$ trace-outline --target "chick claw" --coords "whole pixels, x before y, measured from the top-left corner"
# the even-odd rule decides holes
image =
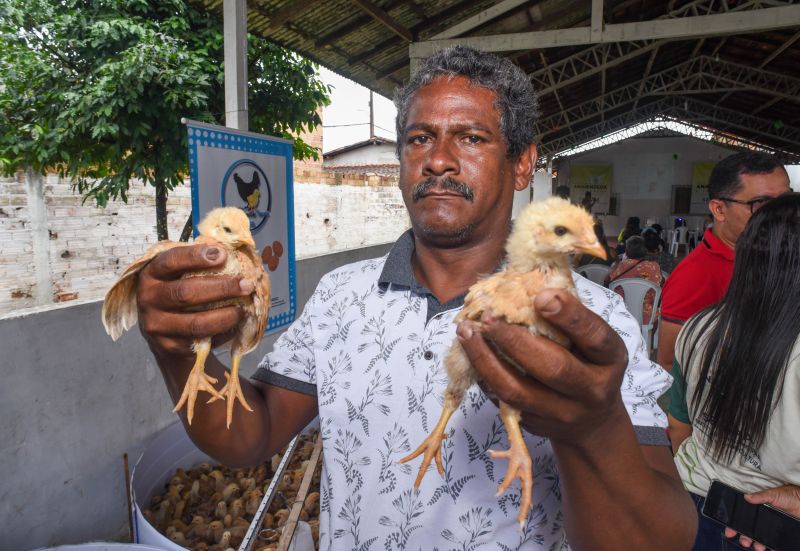
[[[400,463],[405,463],[415,458],[424,453],[424,457],[414,484],[414,488],[418,489],[432,459],[435,460],[439,474],[443,476],[444,472],[441,454],[441,444],[443,440],[447,438],[443,430],[435,429],[413,453],[397,461]]]
[[[199,370],[196,365],[190,373],[179,401],[174,408],[172,412],[178,412],[186,402],[187,406],[187,419],[190,426],[193,418],[195,402],[199,391],[205,391],[213,395],[214,399],[225,399],[216,389],[213,384],[217,383],[217,379],[204,373],[201,363]]]
[[[529,511],[532,507],[532,487],[533,483],[532,470],[532,460],[526,448],[512,444],[510,449],[502,451],[490,450],[488,452],[493,459],[507,459],[509,462],[507,470],[495,496],[498,497],[508,489],[515,478],[520,479],[522,494],[519,511],[517,519],[519,523],[519,529],[522,530]]]
[[[238,376],[234,377],[229,373],[225,371],[226,382],[225,386],[221,389],[220,394],[209,399],[207,403],[211,403],[219,399],[226,399],[226,416],[227,428],[230,428],[232,421],[234,402],[238,399],[245,409],[252,412],[252,408],[245,399],[240,385]]]

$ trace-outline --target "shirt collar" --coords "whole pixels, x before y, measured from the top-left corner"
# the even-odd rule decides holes
[[[729,261],[733,262],[735,257],[735,253],[734,249],[730,247],[715,236],[711,229],[707,229],[704,233],[703,240],[706,243],[710,253]]]

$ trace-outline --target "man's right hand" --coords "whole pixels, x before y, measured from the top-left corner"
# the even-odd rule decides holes
[[[195,358],[191,346],[193,340],[214,336],[213,345],[218,346],[228,340],[244,312],[237,306],[225,306],[203,311],[202,307],[208,304],[249,295],[253,290],[253,283],[233,276],[206,275],[187,278],[181,278],[185,273],[217,269],[225,263],[226,252],[223,247],[208,245],[192,245],[169,249],[157,255],[139,274],[137,294],[139,324],[140,330],[156,357],[160,359],[188,360]]]

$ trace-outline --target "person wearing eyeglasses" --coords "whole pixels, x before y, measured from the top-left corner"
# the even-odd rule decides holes
[[[666,281],[662,291],[661,320],[657,358],[659,364],[671,372],[675,354],[675,343],[679,332],[685,322],[692,316],[707,307],[720,301],[726,292],[733,272],[735,246],[753,212],[774,198],[790,191],[788,172],[774,156],[762,152],[746,151],[731,155],[721,160],[713,169],[709,179],[709,210],[714,221],[713,226],[706,231],[694,250],[681,261]]]

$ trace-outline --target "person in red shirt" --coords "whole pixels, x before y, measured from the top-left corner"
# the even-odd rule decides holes
[[[657,360],[664,369],[671,371],[674,358],[674,345],[681,327],[691,316],[705,308],[720,301],[725,294],[732,275],[735,245],[752,213],[772,199],[790,190],[788,172],[772,155],[760,152],[746,151],[726,157],[717,164],[710,175],[708,189],[710,199],[708,205],[714,221],[713,225],[704,235],[697,247],[680,263],[666,280],[662,293],[661,320]]]

